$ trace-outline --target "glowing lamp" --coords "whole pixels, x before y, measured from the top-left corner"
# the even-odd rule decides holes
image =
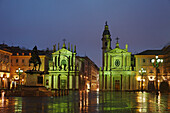
[[[155,59],[152,59],[151,62],[154,63],[155,61]]]
[[[156,59],[158,59],[158,56],[156,56]]]
[[[137,81],[141,81],[141,77],[139,75],[137,78]]]
[[[3,77],[3,74],[1,74],[1,77]]]
[[[7,74],[7,78],[11,77],[9,76],[11,75]]]

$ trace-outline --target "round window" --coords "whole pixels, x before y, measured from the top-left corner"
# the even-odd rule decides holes
[[[120,61],[118,59],[115,61],[115,65],[118,67],[120,65]]]

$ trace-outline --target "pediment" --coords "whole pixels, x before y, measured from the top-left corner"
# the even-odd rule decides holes
[[[51,54],[56,55],[60,55],[58,54],[63,55],[72,55],[72,52],[64,48],[63,48]]]
[[[128,52],[124,49],[116,48],[111,50],[107,53],[130,53]]]

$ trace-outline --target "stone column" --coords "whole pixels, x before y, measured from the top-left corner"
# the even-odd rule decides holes
[[[108,55],[108,61],[107,59],[108,63],[108,71],[110,71],[111,64],[110,61],[110,55]]]
[[[110,90],[113,90],[113,77],[111,71],[110,74]]]

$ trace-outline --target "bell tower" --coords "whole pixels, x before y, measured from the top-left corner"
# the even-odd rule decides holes
[[[102,67],[104,70],[104,53],[110,50],[111,50],[111,40],[110,35],[111,37],[110,32],[107,24],[107,20],[105,23],[105,28],[103,32],[102,39],[101,38],[102,42]]]

